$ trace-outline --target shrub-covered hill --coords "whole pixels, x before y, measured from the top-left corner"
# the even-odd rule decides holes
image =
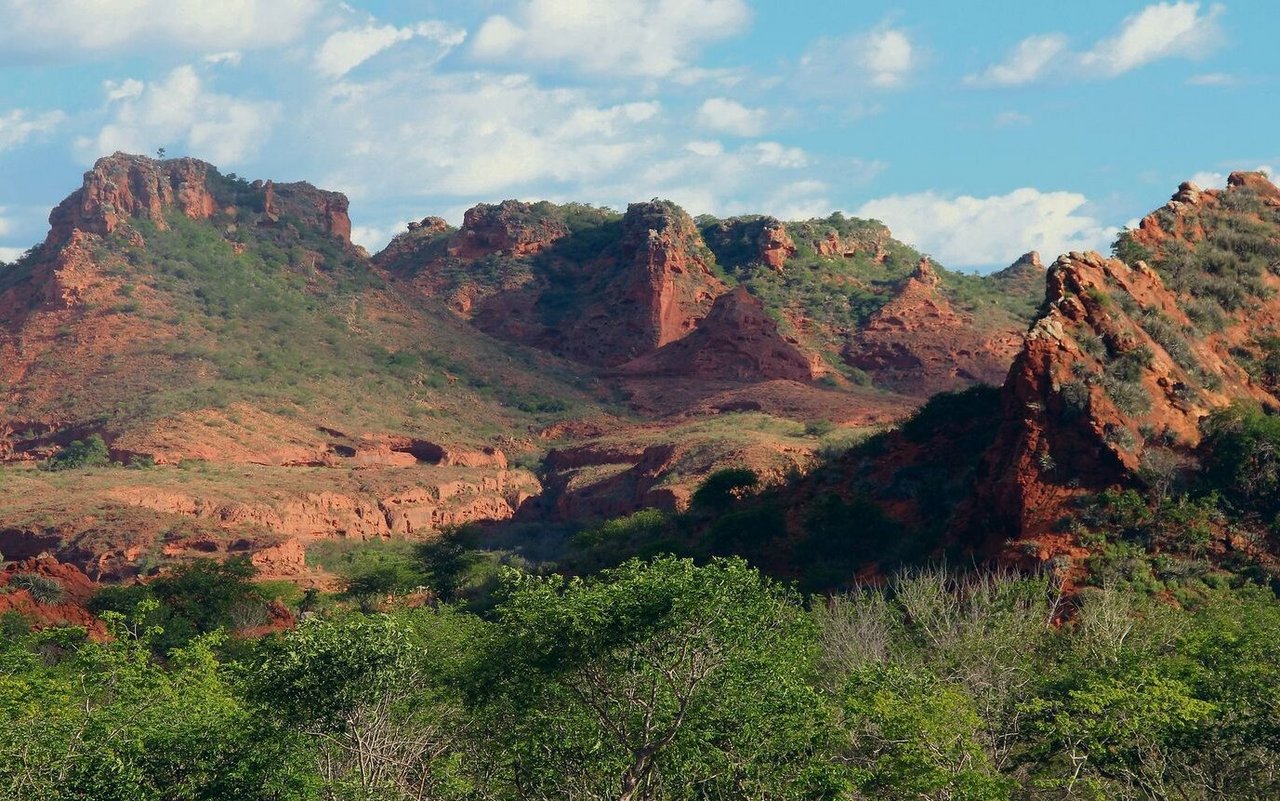
[[[1115,259],[1092,253],[1065,253],[1048,269],[1046,299],[1003,386],[935,396],[899,429],[871,439],[800,477],[745,499],[708,530],[736,531],[741,543],[729,550],[756,553],[760,562],[820,587],[845,582],[867,568],[943,558],[963,562],[998,560],[1023,567],[1046,567],[1078,574],[1104,565],[1126,579],[1153,586],[1226,570],[1280,577],[1280,546],[1276,541],[1277,419],[1276,343],[1280,341],[1280,190],[1260,174],[1234,174],[1224,190],[1202,191],[1185,184],[1167,205],[1118,238]]]
[[[624,214],[577,204],[503,202],[469,209],[460,230],[432,217],[412,225],[374,259],[386,271],[409,280],[422,296],[441,299],[482,330],[591,364],[627,370],[627,364],[696,331],[704,320],[714,321],[712,307],[736,285],[742,286],[777,327],[777,337],[798,347],[810,362],[809,375],[839,384],[867,384],[918,398],[937,390],[1001,379],[1041,293],[1042,271],[1011,271],[987,277],[964,275],[922,261],[922,254],[896,240],[880,222],[834,216],[786,224],[769,217],[692,218],[669,201],[632,204]],[[686,379],[720,376],[729,368],[704,365],[684,371]],[[767,358],[754,369],[768,371]]]
[[[114,450],[171,461],[199,454],[198,437],[183,431],[225,413],[250,417],[255,431],[239,430],[241,444],[265,462],[313,460],[326,451],[326,428],[354,437],[367,434],[418,436],[451,445],[474,447],[553,422],[568,411],[593,407],[585,382],[546,354],[495,342],[428,304],[407,301],[350,241],[345,197],[301,184],[249,183],[192,160],[156,161],[119,155],[100,161],[81,188],[52,214],[50,238],[0,275],[0,424],[6,452],[41,454],[91,430],[104,433]],[[296,430],[308,428],[308,443],[291,441]]]

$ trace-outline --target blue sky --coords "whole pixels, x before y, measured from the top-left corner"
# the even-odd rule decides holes
[[[457,223],[465,207],[507,198],[573,200],[622,208],[627,202],[667,196],[696,214],[770,213],[786,219],[844,213],[881,218],[900,236],[953,267],[988,271],[1035,247],[1049,258],[1066,249],[1105,248],[1117,229],[1164,202],[1183,179],[1220,184],[1228,170],[1280,167],[1280,12],[1267,0],[1156,3],[1080,0],[1071,3],[710,0],[352,0],[0,0],[0,258],[12,258],[44,236],[48,209],[73,189],[96,157],[118,150],[198,156],[246,177],[303,180],[350,194],[356,240],[375,250],[408,221],[436,213]]]

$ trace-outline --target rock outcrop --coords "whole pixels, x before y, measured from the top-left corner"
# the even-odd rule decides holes
[[[819,360],[810,356],[779,333],[777,323],[766,312],[763,306],[745,288],[739,287],[718,297],[708,314],[691,334],[617,368],[617,373],[632,376],[678,376],[702,379],[750,380],[787,379],[801,381],[811,380],[822,370]]]
[[[1258,337],[1280,330],[1280,279],[1248,260],[1253,247],[1280,249],[1280,219],[1258,213],[1256,209],[1280,206],[1280,190],[1259,174],[1233,173],[1226,190],[1204,190],[1185,182],[1168,204],[1127,235],[1156,259],[1156,268],[1139,259],[1131,264],[1092,253],[1072,253],[1059,258],[1048,271],[1045,310],[1028,334],[1003,388],[1003,422],[987,458],[971,510],[973,531],[984,530],[1015,538],[1051,538],[1060,520],[1069,517],[1071,499],[1083,493],[1132,484],[1144,461],[1157,451],[1188,452],[1199,443],[1201,420],[1213,410],[1238,400],[1277,406],[1276,390],[1250,373],[1247,362],[1257,357]],[[1216,249],[1240,271],[1238,283],[1223,283],[1211,265],[1199,263],[1190,248],[1199,242]],[[1240,230],[1251,231],[1257,239],[1246,242],[1237,237]],[[1224,309],[1214,297],[1240,306],[1235,312]]]
[[[796,254],[796,246],[785,225],[774,217],[739,217],[720,220],[703,228],[702,235],[722,266],[737,268],[757,261],[777,271],[782,271],[788,259]]]
[[[454,236],[448,247],[448,256],[464,259],[476,259],[496,254],[514,258],[521,258],[535,254],[567,235],[569,231],[563,220],[543,212],[539,205],[512,200],[506,200],[499,204],[481,204],[465,211],[463,226]]]
[[[75,230],[107,236],[132,217],[148,219],[161,228],[166,227],[165,214],[168,209],[176,209],[191,219],[207,219],[217,211],[217,204],[207,184],[210,165],[196,159],[186,158],[159,161],[144,157],[118,153],[99,159],[91,170],[85,173],[83,186],[58,205],[50,215],[51,232],[48,241],[57,245],[67,241]]]
[[[972,316],[957,311],[941,292],[939,275],[926,258],[921,261],[895,297],[870,317],[866,325],[854,334],[842,354],[846,362],[870,374],[876,382],[903,393],[923,397],[978,382],[998,384],[1003,378],[1020,342],[1018,331],[1011,329],[991,331],[979,326]]]
[[[291,217],[304,227],[321,232],[350,247],[352,225],[349,215],[349,200],[343,193],[319,189],[306,182],[299,182],[278,184],[269,180],[253,182],[252,188],[262,194],[263,223],[276,224],[285,216]]]
[[[94,638],[105,637],[106,631],[101,621],[85,607],[98,587],[77,568],[46,556],[28,558],[8,564],[0,574],[0,615],[11,612],[19,613],[35,628],[66,626],[81,626]],[[33,577],[50,584],[59,597],[53,602],[36,596],[21,586],[26,577]]]
[[[714,298],[727,289],[710,269],[699,232],[688,214],[672,203],[656,201],[630,204],[624,218],[617,256],[612,265],[586,265],[579,309],[545,333],[546,345],[585,363],[613,367],[687,336],[710,309]]]

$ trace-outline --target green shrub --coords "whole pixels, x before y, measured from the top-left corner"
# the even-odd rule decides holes
[[[46,470],[57,471],[106,466],[110,464],[110,455],[105,442],[100,434],[94,433],[85,440],[75,440],[47,459],[43,466]]]
[[[21,590],[26,590],[35,601],[42,605],[55,605],[61,603],[65,598],[65,591],[61,583],[55,579],[35,573],[17,573],[10,577],[8,586]]]
[[[691,504],[696,508],[712,512],[725,512],[747,491],[757,486],[760,478],[753,470],[746,468],[727,468],[715,472],[708,476],[692,495]]]
[[[1137,242],[1133,236],[1134,232],[1126,229],[1120,233],[1112,246],[1112,252],[1114,256],[1130,265],[1134,265],[1139,261],[1151,262],[1155,259],[1152,251]]]

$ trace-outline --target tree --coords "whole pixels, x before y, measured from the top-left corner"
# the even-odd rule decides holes
[[[791,593],[768,582],[741,560],[717,560],[704,567],[672,556],[646,561],[633,560],[586,580],[506,573],[506,598],[497,609],[498,622],[473,675],[472,702],[487,719],[501,762],[491,769],[496,781],[519,790],[521,797],[648,799],[721,798],[829,798],[841,790],[838,772],[824,758],[827,711],[806,679],[815,651],[814,630]]]
[[[310,618],[279,642],[266,647],[253,669],[250,693],[262,716],[278,721],[282,730],[302,733],[315,770],[323,781],[326,797],[348,797],[405,801],[438,797],[455,779],[458,755],[472,726],[462,711],[455,671],[466,663],[465,652],[484,624],[476,617],[453,613],[415,610],[389,615],[350,615],[330,620]]]

